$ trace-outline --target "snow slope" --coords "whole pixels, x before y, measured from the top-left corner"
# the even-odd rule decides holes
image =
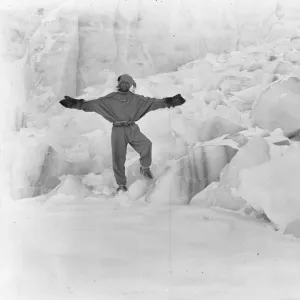
[[[9,254],[0,270],[5,270],[2,282],[6,284],[1,291],[4,299],[79,299],[193,299],[201,297],[208,299],[296,299],[300,297],[299,284],[300,268],[299,270],[300,245],[298,241],[279,235],[262,221],[220,210],[203,209],[192,206],[178,206],[159,208],[139,202],[129,207],[121,206],[116,202],[96,199],[74,200],[60,196],[47,202],[27,200],[11,216],[7,216],[10,234],[3,245],[8,248]],[[13,266],[7,262],[9,257],[13,257]]]

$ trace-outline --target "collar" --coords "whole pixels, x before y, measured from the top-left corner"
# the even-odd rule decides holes
[[[118,91],[117,93],[122,95],[126,95],[130,93],[130,91],[126,92]]]

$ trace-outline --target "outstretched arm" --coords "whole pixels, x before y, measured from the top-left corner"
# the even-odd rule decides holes
[[[103,100],[105,98],[99,98],[94,100],[86,101],[82,99],[75,99],[65,95],[65,99],[60,101],[60,104],[68,108],[82,110],[86,112],[94,112],[101,115],[102,116],[109,121],[112,121],[112,113],[109,109],[106,104]]]
[[[150,97],[145,97],[140,95],[136,95],[139,97],[139,100],[142,105],[145,109],[145,110],[150,111],[156,110],[161,108],[165,108],[168,107],[168,106],[164,98],[163,99],[159,99]]]
[[[67,108],[81,110],[89,112],[97,112],[98,107],[101,106],[100,101],[102,100],[98,99],[87,101],[86,101],[83,99],[77,99],[67,96],[65,96],[63,100],[60,101],[60,104]]]
[[[168,108],[173,107],[184,104],[187,101],[179,94],[175,95],[177,96],[172,97],[168,97],[161,99],[146,97],[138,95],[135,95],[139,98],[140,106],[140,117],[144,116],[144,115],[150,111],[153,111],[162,108]]]

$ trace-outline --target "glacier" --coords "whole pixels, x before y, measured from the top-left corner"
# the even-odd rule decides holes
[[[299,118],[300,68],[300,5],[296,0],[268,1],[225,0],[221,1],[171,0],[49,1],[26,4],[15,0],[0,6],[1,22],[0,48],[2,93],[1,128],[1,202],[0,296],[4,299],[192,299],[203,296],[209,299],[251,299],[255,297],[267,299],[297,299],[300,295],[298,286],[299,268],[300,207],[298,181],[300,177]],[[90,100],[114,91],[117,77],[124,72],[132,74],[137,83],[136,93],[160,98],[181,93],[187,101],[183,107],[151,112],[138,122],[141,129],[153,142],[153,172],[159,179],[150,193],[138,174],[139,158],[132,148],[128,148],[126,167],[130,195],[111,196],[116,186],[112,171],[110,137],[111,125],[96,114],[64,109],[58,102],[65,95]]]

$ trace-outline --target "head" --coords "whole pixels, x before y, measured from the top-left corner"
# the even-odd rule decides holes
[[[118,79],[117,90],[122,92],[126,92],[130,91],[134,92],[136,87],[136,83],[131,76],[127,74],[124,74],[118,77]]]

